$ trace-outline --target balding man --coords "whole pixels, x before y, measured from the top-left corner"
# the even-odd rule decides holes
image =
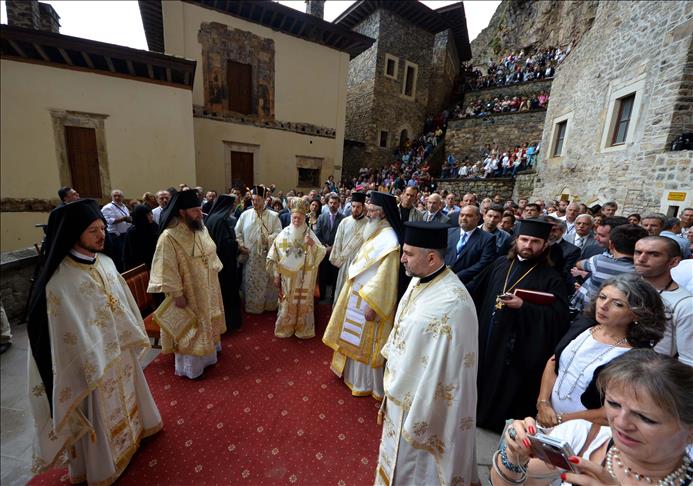
[[[118,271],[121,272],[124,270],[124,264],[123,255],[125,238],[132,221],[128,208],[123,202],[124,196],[122,190],[115,189],[111,192],[112,202],[104,205],[101,211],[107,223],[107,230],[112,246],[112,259]]]
[[[458,226],[448,230],[448,245],[445,262],[457,275],[461,282],[465,284],[469,282],[485,268],[493,262],[497,255],[496,238],[493,234],[485,232],[478,228],[481,218],[480,209],[474,205],[462,206],[459,213]]]
[[[428,197],[427,204],[427,210],[424,214],[424,222],[434,222],[446,224],[449,224],[449,218],[443,213],[442,209],[444,204],[441,196],[437,193],[433,193]]]
[[[161,190],[156,193],[156,198],[159,205],[158,207],[152,210],[152,215],[155,223],[159,224],[160,218],[161,213],[166,206],[167,206],[170,199],[172,195],[166,190]]]
[[[574,225],[574,231],[571,233],[566,233],[563,239],[581,249],[581,258],[583,258],[584,250],[595,242],[595,238],[592,231],[594,223],[593,217],[588,214],[581,214],[575,218]],[[570,207],[569,205],[568,211],[570,211]]]
[[[476,205],[477,203],[477,198],[475,194],[471,193],[467,193],[463,196],[461,206],[472,205]]]
[[[573,202],[567,205],[565,212],[565,216],[558,219],[565,220],[567,228],[566,232],[566,236],[572,235],[575,231],[575,223],[577,218],[580,213],[580,206],[578,202]]]

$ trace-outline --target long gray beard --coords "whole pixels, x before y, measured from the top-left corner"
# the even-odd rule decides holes
[[[369,219],[364,228],[363,233],[363,238],[366,242],[380,227],[382,219]]]
[[[293,224],[289,224],[289,235],[292,240],[296,242],[302,242],[304,238],[307,233],[306,231],[307,227],[305,223],[296,228]]]

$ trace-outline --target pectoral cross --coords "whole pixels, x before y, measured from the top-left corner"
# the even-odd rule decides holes
[[[502,301],[501,296],[497,296],[496,301],[495,308],[499,310],[503,309],[503,308],[506,304]]]
[[[112,294],[107,294],[107,299],[106,306],[110,308],[111,312],[115,312],[118,309],[119,303],[118,299],[113,296]]]

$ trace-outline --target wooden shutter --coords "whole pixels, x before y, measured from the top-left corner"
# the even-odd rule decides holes
[[[254,186],[253,169],[253,153],[232,151],[231,154],[231,187],[243,188]]]
[[[228,61],[228,71],[227,75],[229,99],[229,110],[244,114],[249,114],[253,113],[252,106],[252,65],[240,63],[233,61]]]
[[[65,130],[67,154],[71,177],[71,184],[74,189],[79,192],[81,197],[102,198],[102,193],[96,136],[96,129],[66,126]]]

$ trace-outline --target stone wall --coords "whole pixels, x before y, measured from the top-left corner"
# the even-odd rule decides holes
[[[445,138],[448,153],[453,153],[458,160],[468,157],[475,162],[480,160],[481,149],[487,144],[498,144],[501,151],[520,145],[526,141],[530,144],[541,140],[546,111],[539,111],[496,114],[488,117],[457,120],[449,122]]]
[[[440,179],[436,180],[439,192],[446,191],[461,195],[468,193],[472,193],[476,194],[479,200],[488,197],[492,197],[496,194],[500,194],[504,201],[513,197],[513,193],[515,184],[512,178],[498,178],[496,179]]]
[[[668,152],[671,140],[683,131],[693,131],[693,113],[691,109],[691,82],[693,78],[693,65],[690,61],[693,26],[693,3],[680,0],[667,2],[601,2],[592,28],[558,70],[551,89],[551,99],[546,116],[534,196],[547,198],[568,194],[585,202],[615,200],[623,210],[619,212],[659,210],[663,194],[670,189],[690,191],[693,187],[692,152]],[[615,102],[615,93],[629,94],[630,89],[637,93],[627,140],[623,145],[610,147],[608,135],[612,120],[608,115]],[[550,157],[554,124],[563,117],[569,121],[561,157]]]
[[[490,88],[475,91],[465,92],[462,107],[478,99],[484,99],[508,96],[510,97],[519,96],[526,96],[528,97],[543,91],[550,93],[552,79],[542,79],[544,80],[531,81],[523,83],[514,84],[509,86]]]
[[[517,202],[522,197],[529,197],[534,191],[534,186],[537,174],[533,171],[527,171],[521,172],[515,177],[515,181],[512,199]]]
[[[38,30],[41,26],[41,18],[39,6],[39,2],[35,0],[9,0],[6,2],[7,18],[8,25]]]
[[[0,256],[0,274],[3,276],[0,279],[0,298],[5,309],[9,320],[12,325],[18,324],[24,321],[25,315],[25,309],[31,286],[31,280],[38,258],[35,248],[24,249],[11,252],[3,252]]]
[[[429,97],[428,112],[432,114],[441,112],[443,109],[448,108],[450,101],[450,96],[455,86],[455,81],[459,71],[459,59],[452,32],[449,28],[448,30],[440,32],[435,35],[431,79],[429,90]]]

